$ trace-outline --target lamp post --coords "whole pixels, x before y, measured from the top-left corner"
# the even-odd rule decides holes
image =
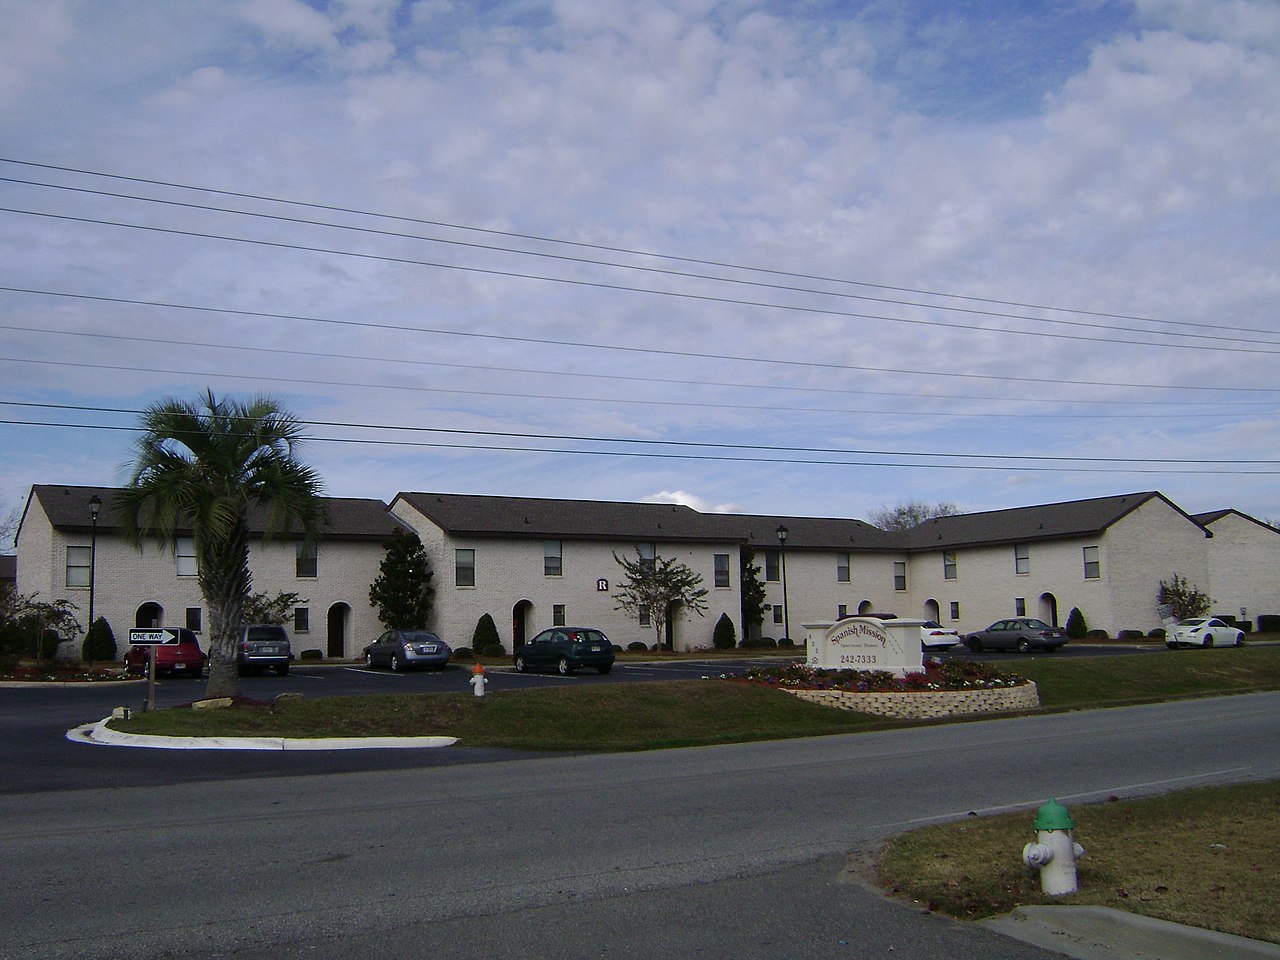
[[[102,502],[99,494],[94,494],[89,501],[91,517],[91,550],[88,623],[87,630],[91,630],[94,619],[96,567],[96,547],[97,525]]]
[[[784,597],[783,601],[784,621],[784,636],[789,639],[789,605],[787,591],[787,579],[785,557],[785,544],[789,532],[786,526],[780,524],[776,529],[779,545],[779,556]]]

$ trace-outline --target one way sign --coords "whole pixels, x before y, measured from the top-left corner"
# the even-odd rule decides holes
[[[172,630],[161,628],[154,628],[150,629],[129,629],[129,642],[133,645],[159,645],[176,644],[180,641],[178,633]]]

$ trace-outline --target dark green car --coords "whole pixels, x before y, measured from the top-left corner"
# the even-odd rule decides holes
[[[601,675],[609,673],[615,661],[613,645],[599,629],[578,627],[553,627],[538,634],[514,652],[512,661],[518,672],[541,669],[554,669],[566,676],[579,667],[595,668]]]

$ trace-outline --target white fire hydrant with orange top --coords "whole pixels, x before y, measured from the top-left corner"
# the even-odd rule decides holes
[[[1039,808],[1033,826],[1037,833],[1037,842],[1025,844],[1023,851],[1023,860],[1030,867],[1040,869],[1042,891],[1052,897],[1072,893],[1077,889],[1076,861],[1085,855],[1085,849],[1074,841],[1073,831],[1076,825],[1065,807],[1051,799]]]
[[[473,668],[472,676],[469,682],[473,687],[475,698],[483,698],[485,695],[485,687],[487,683],[483,665],[478,662]]]

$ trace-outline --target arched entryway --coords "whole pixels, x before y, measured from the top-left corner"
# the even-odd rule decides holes
[[[163,625],[163,607],[156,602],[146,602],[138,607],[135,616],[135,627],[144,629],[157,628]]]
[[[940,605],[936,600],[931,598],[924,603],[924,619],[940,623]]]
[[[871,616],[874,612],[874,604],[869,600],[862,600],[858,607],[858,616]]]
[[[1055,596],[1050,593],[1045,593],[1040,596],[1039,601],[1039,618],[1051,626],[1059,626],[1058,613],[1058,604]]]
[[[513,652],[522,648],[526,641],[528,626],[528,618],[533,608],[532,602],[527,599],[522,599],[513,606],[512,615],[512,648]]]
[[[333,604],[328,610],[327,619],[327,637],[326,654],[328,658],[341,659],[346,657],[346,642],[351,610],[348,604],[341,602]]]

